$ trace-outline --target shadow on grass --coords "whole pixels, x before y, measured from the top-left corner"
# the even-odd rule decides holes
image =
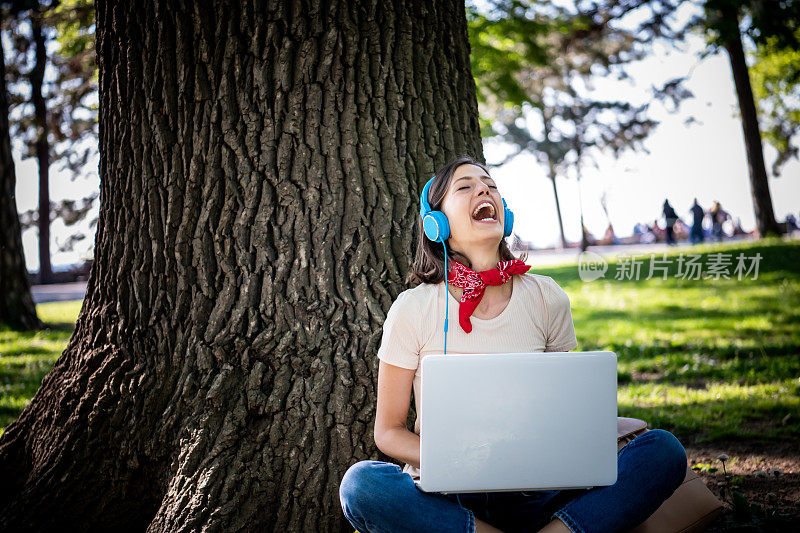
[[[800,412],[779,403],[764,405],[752,405],[748,399],[726,399],[695,402],[678,405],[638,406],[620,403],[617,415],[645,420],[650,428],[660,428],[672,432],[683,441],[694,443],[712,442],[721,440],[734,441],[780,441],[786,439],[800,439]],[[787,414],[793,415],[787,423],[783,422]]]
[[[16,349],[4,350],[2,354],[3,357],[10,357],[26,355],[36,355],[47,354],[51,352],[51,350],[42,347],[32,346],[29,344]]]
[[[690,307],[680,308],[673,306],[663,306],[655,309],[643,311],[639,310],[631,311],[612,309],[604,309],[592,310],[580,309],[580,321],[591,322],[604,322],[611,320],[634,319],[656,323],[668,321],[672,322],[685,320],[708,319],[732,319],[749,317],[753,315],[753,310],[727,310],[694,308]]]
[[[673,386],[685,386],[691,388],[704,388],[708,383],[715,382],[743,385],[753,385],[791,379],[800,376],[800,358],[794,357],[777,358],[763,357],[739,357],[727,360],[721,360],[682,353],[648,360],[634,359],[628,362],[620,362],[618,374],[618,384],[625,384],[631,382],[665,384]]]
[[[75,323],[63,322],[44,322],[44,327],[37,330],[30,330],[15,332],[21,337],[30,338],[43,332],[62,333],[71,333],[75,327]],[[6,325],[0,322],[0,330],[8,331],[11,329]]]
[[[0,405],[0,420],[6,417],[11,417],[11,420],[15,419],[19,414],[19,410],[13,407]]]
[[[75,328],[75,323],[64,322],[50,323],[45,322],[45,329],[49,329],[52,331],[66,332],[71,333]]]

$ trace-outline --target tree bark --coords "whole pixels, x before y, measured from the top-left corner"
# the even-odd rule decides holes
[[[39,241],[39,283],[43,284],[52,282],[52,272],[50,252],[50,210],[49,183],[49,152],[48,129],[46,102],[43,93],[44,76],[47,60],[47,52],[45,39],[42,31],[41,14],[33,12],[30,19],[33,39],[35,47],[35,64],[30,74],[31,92],[31,98],[35,112],[35,122],[38,128],[36,143],[36,151],[39,175],[39,213],[38,219]]]
[[[7,324],[13,329],[24,330],[37,329],[43,326],[37,315],[26,267],[21,236],[21,230],[15,197],[16,178],[9,133],[9,106],[6,86],[4,49],[0,39],[0,322]]]
[[[728,53],[735,85],[741,116],[741,121],[747,156],[752,198],[757,229],[760,236],[771,234],[781,235],[781,231],[775,219],[763,154],[762,143],[756,109],[748,70],[745,60],[740,33],[736,32],[731,37],[725,41],[725,47]],[[724,6],[721,12],[723,16],[729,19],[732,27],[738,28],[738,14],[729,6]]]
[[[146,2],[97,1],[97,28],[100,75],[100,145],[101,207],[95,258],[84,304],[70,343],[28,407],[0,440],[0,529],[55,529],[68,522],[89,530],[210,531],[351,531],[341,512],[337,488],[346,469],[357,460],[379,457],[373,438],[377,349],[386,312],[403,285],[412,257],[419,191],[437,167],[463,151],[482,157],[474,81],[471,75],[464,5],[454,0],[389,3],[364,0],[328,3]]]

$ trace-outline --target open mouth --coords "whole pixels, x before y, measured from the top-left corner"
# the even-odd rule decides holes
[[[472,217],[475,221],[485,222],[497,221],[495,209],[492,203],[487,201],[479,203],[475,208],[472,213]]]

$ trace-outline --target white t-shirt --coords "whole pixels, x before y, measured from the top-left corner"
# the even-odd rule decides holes
[[[551,277],[528,272],[511,277],[512,295],[505,309],[493,319],[481,319],[471,315],[472,331],[465,333],[458,322],[459,301],[449,294],[449,317],[447,345],[448,354],[543,352],[570,351],[578,346],[573,325],[569,299],[566,293]],[[427,355],[444,353],[445,283],[423,284],[400,293],[389,311],[383,326],[382,340],[377,356],[387,363],[403,368],[416,370],[413,387],[417,417],[414,428],[415,434],[420,432],[421,374],[421,362]],[[406,463],[403,471],[418,479],[420,470]]]

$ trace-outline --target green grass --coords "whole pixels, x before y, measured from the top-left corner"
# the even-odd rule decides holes
[[[800,241],[787,242],[776,240],[692,247],[691,253],[761,253],[758,278],[690,280],[674,278],[678,255],[690,253],[688,249],[672,250],[669,255],[671,268],[667,279],[615,280],[619,259],[610,261],[606,277],[592,282],[581,281],[576,265],[535,268],[535,272],[553,277],[569,294],[580,350],[611,350],[618,354],[619,415],[644,419],[653,427],[660,427],[697,442],[732,439],[800,437]],[[34,333],[16,333],[0,327],[0,433],[25,407],[68,342],[82,302],[38,304],[39,315],[50,327]],[[648,273],[649,261],[645,259],[641,272]]]
[[[49,326],[45,329],[33,332],[15,332],[0,323],[0,437],[6,426],[18,417],[38,389],[44,376],[51,370],[55,362],[66,347],[82,304],[82,300],[37,304],[38,317]]]
[[[642,276],[637,280],[616,280],[620,258],[610,260],[605,277],[589,282],[581,281],[576,264],[534,269],[535,272],[553,277],[569,295],[580,350],[610,350],[618,353],[619,415],[644,419],[653,427],[660,427],[697,442],[732,439],[800,437],[800,241],[769,240],[721,244],[676,249],[668,252],[668,279],[648,278],[651,254],[642,254]],[[731,254],[733,270],[739,252],[748,257],[761,253],[757,280],[751,275],[726,279],[682,279],[676,276],[679,254],[701,254],[704,271],[711,252]]]

